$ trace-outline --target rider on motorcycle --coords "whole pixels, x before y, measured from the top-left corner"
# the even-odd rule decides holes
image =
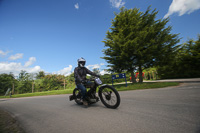
[[[85,67],[86,61],[85,59],[81,57],[82,58],[78,59],[78,68],[77,66],[74,70],[74,74],[76,86],[80,89],[81,89],[83,103],[84,105],[88,105],[86,93],[87,91],[84,85],[87,85],[90,86],[94,84],[90,81],[87,81],[86,76],[88,74],[89,74],[96,77],[100,77],[100,76],[92,72],[88,69]]]

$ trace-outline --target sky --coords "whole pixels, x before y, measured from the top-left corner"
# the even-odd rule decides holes
[[[12,72],[16,77],[22,69],[29,73],[37,73],[40,71],[50,74],[57,74],[68,75],[72,73],[77,65],[77,59],[81,57],[86,58],[86,67],[92,70],[97,67],[102,74],[107,73],[103,70],[108,68],[105,60],[100,58],[104,56],[102,50],[105,49],[103,41],[106,37],[106,33],[111,26],[111,21],[115,17],[114,12],[119,13],[122,6],[128,9],[135,8],[139,8],[141,12],[145,12],[148,6],[159,11],[156,19],[162,19],[167,17],[171,18],[168,24],[172,26],[172,30],[171,33],[175,34],[179,34],[180,39],[181,37],[180,43],[184,43],[189,39],[197,39],[197,35],[200,34],[200,0],[0,0],[0,73],[8,73]]]

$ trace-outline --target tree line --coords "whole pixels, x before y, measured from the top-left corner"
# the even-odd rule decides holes
[[[22,70],[21,71],[19,74],[18,78],[11,73],[7,74],[6,73],[0,74],[0,95],[5,95],[5,94],[8,89],[8,88],[12,88],[12,94],[17,94],[30,93],[46,91],[58,90],[69,89],[74,89],[75,87],[75,82],[74,73],[71,73],[71,74],[67,76],[55,74],[45,74],[44,70],[37,73],[27,73],[26,71]],[[112,82],[111,74],[106,74],[101,76],[101,81],[102,79],[103,83],[111,84]],[[100,73],[99,69],[93,69],[93,72],[99,75],[100,75]],[[122,80],[118,79],[120,80],[115,80],[115,84],[117,82],[123,82],[124,80],[125,79]],[[131,74],[127,75],[127,80],[129,80],[130,75]],[[87,79],[91,78],[89,77],[91,76],[87,76]]]
[[[6,92],[8,88],[12,88],[12,93],[14,94],[18,94],[36,92],[46,91],[55,90],[59,90],[69,88],[71,89],[75,87],[74,79],[73,74],[72,74],[68,76],[53,74],[45,74],[44,71],[41,71],[35,74],[29,73],[25,72],[27,71],[22,70],[19,75],[18,78],[15,78],[15,77],[12,73],[8,74],[0,74],[0,95],[5,95]]]

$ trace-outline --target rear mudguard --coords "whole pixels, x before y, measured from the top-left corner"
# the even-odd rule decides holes
[[[73,95],[70,95],[69,98],[70,102],[71,101],[75,99],[77,98]]]
[[[70,95],[69,97],[70,102],[71,101],[76,99],[76,96],[74,95],[74,90],[78,88],[76,88],[73,90],[73,94],[72,92],[73,95]]]

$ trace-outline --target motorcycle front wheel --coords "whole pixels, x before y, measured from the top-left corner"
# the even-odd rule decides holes
[[[104,85],[106,86],[100,87],[99,92],[99,96],[103,104],[108,108],[116,109],[120,104],[120,96],[117,90],[113,87],[109,85]]]

